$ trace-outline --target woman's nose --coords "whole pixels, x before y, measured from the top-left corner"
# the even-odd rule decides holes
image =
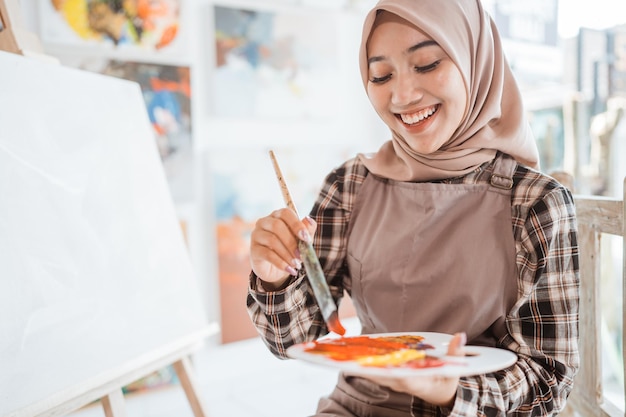
[[[398,74],[395,79],[392,92],[392,104],[399,106],[403,106],[420,100],[423,96],[423,90],[418,80],[407,74]]]

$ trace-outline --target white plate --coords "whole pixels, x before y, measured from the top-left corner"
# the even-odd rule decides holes
[[[410,332],[408,333],[395,333],[373,334],[366,336],[375,337],[410,335],[419,335],[424,337],[423,343],[431,345],[435,348],[426,351],[428,356],[436,357],[448,362],[442,366],[426,368],[380,367],[363,366],[354,361],[339,361],[331,359],[321,354],[307,352],[306,349],[313,346],[313,342],[298,344],[287,349],[287,353],[291,358],[298,359],[311,363],[338,369],[346,373],[358,375],[407,376],[426,375],[455,376],[466,376],[489,373],[509,367],[517,361],[517,355],[510,351],[502,349],[478,346],[465,346],[465,357],[446,356],[447,347],[452,336],[448,334],[427,332]]]

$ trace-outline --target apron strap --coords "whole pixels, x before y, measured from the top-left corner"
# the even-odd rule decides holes
[[[517,162],[511,156],[502,153],[496,160],[495,167],[490,179],[490,184],[495,187],[506,190],[512,189],[513,185],[513,176],[517,167]]]

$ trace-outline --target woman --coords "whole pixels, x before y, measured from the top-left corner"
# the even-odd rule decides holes
[[[284,208],[258,220],[251,237],[251,277],[248,301],[250,316],[273,354],[283,358],[287,347],[328,333],[310,290],[297,253],[297,238],[313,240],[334,296],[339,299],[345,289],[351,295],[364,333],[411,331],[461,332],[454,344],[457,351],[465,342],[508,349],[518,354],[518,361],[508,369],[483,375],[458,378],[365,378],[342,374],[333,393],[319,402],[318,416],[552,416],[562,411],[578,366],[578,262],[575,212],[571,193],[557,181],[538,172],[537,149],[524,117],[520,93],[505,59],[496,28],[477,0],[381,0],[365,19],[359,64],[368,97],[381,119],[389,126],[392,138],[373,155],[359,155],[334,170],[327,177],[310,216],[300,221],[293,212]]]

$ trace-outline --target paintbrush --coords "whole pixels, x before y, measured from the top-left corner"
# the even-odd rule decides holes
[[[298,246],[305,269],[316,300],[329,330],[340,335],[345,335],[345,330],[339,320],[337,308],[330,291],[324,274],[312,244],[303,240],[299,239]],[[273,151],[269,152],[285,203],[287,207],[293,210],[296,214],[300,218],[281,171]]]

